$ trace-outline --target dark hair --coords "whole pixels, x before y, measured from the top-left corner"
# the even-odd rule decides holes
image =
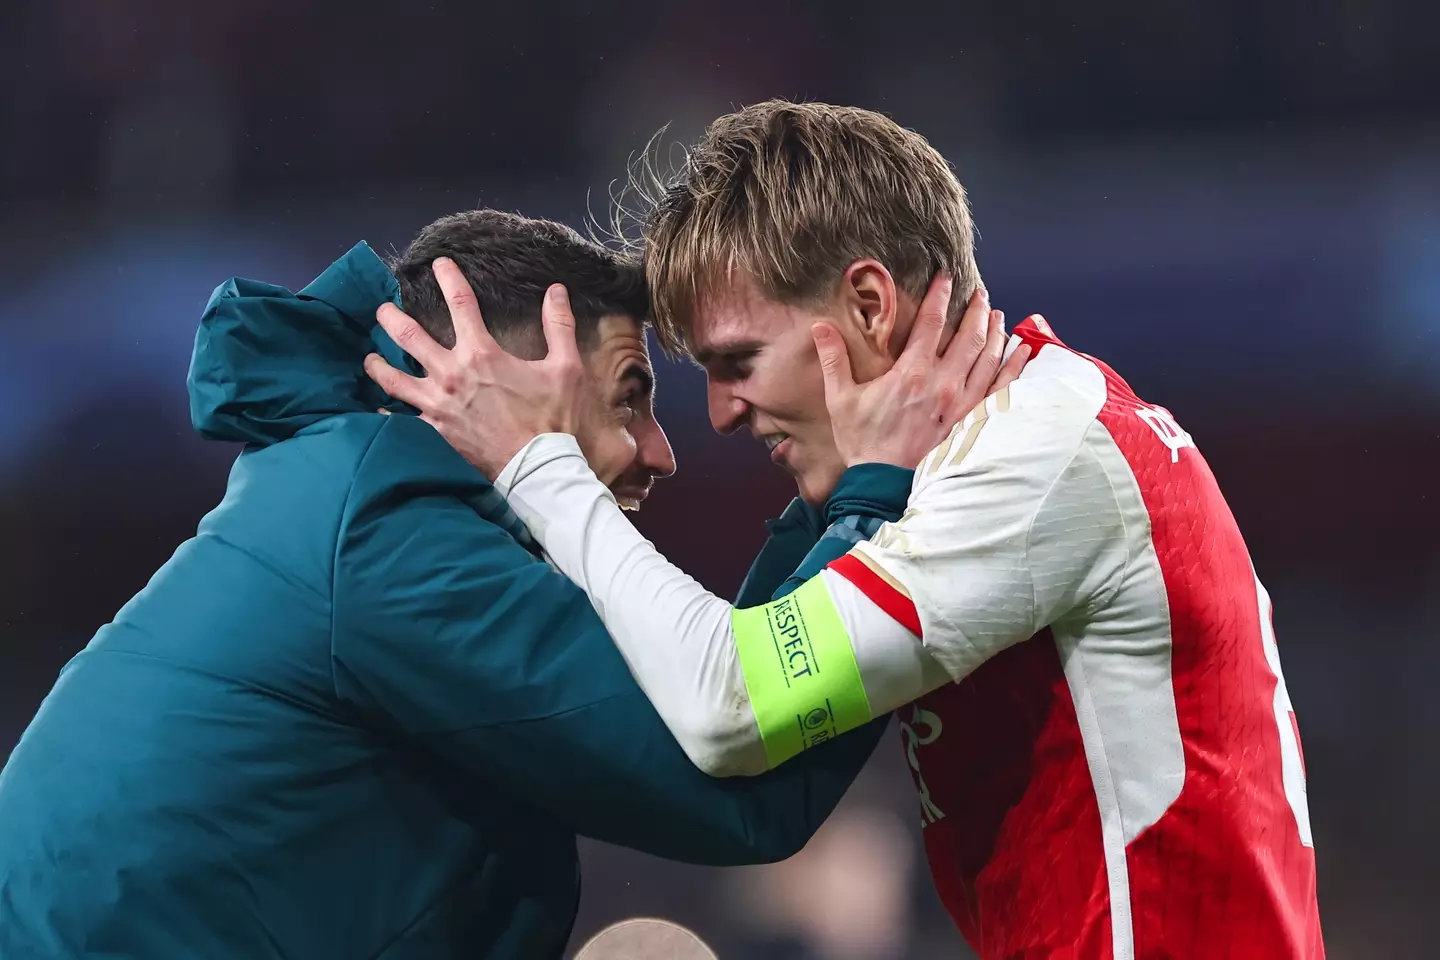
[[[460,267],[476,296],[488,330],[508,351],[529,356],[544,355],[541,307],[546,288],[557,282],[566,285],[581,350],[593,347],[601,317],[622,314],[645,324],[649,313],[649,299],[642,269],[634,258],[592,242],[561,223],[482,208],[442,217],[422,229],[409,246],[389,263],[399,283],[402,306],[435,340],[450,348],[456,340],[448,309],[431,267],[436,257],[449,257]]]

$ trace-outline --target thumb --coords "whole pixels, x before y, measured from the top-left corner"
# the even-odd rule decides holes
[[[546,361],[577,365],[580,361],[577,341],[576,320],[572,312],[566,288],[560,284],[552,284],[546,292],[542,308],[542,325],[547,347]]]
[[[830,323],[818,322],[812,325],[812,334],[819,356],[827,401],[836,398],[848,388],[854,385],[848,352],[840,334]]]

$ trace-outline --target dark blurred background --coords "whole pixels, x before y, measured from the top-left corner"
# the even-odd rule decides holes
[[[973,200],[986,285],[1012,318],[1043,311],[1070,345],[1102,357],[1185,424],[1218,473],[1276,603],[1277,632],[1305,743],[1326,936],[1332,958],[1435,957],[1440,886],[1440,768],[1432,746],[1440,728],[1440,487],[1440,63],[1440,16],[1427,0],[1108,0],[965,4],[826,2],[441,4],[256,0],[5,0],[0,7],[0,755],[5,757],[64,663],[148,577],[220,497],[235,449],[200,441],[189,428],[184,380],[195,324],[211,289],[232,274],[299,286],[360,238],[389,251],[437,215],[483,204],[580,223],[605,212],[611,185],[661,124],[682,142],[733,106],[782,95],[878,108],[926,135],[955,165]],[[935,899],[920,851],[916,803],[897,735],[887,742],[842,809],[799,859],[774,869],[694,870],[591,844],[578,940],[621,916],[663,915],[693,926],[728,959],[919,960],[969,956]],[[730,595],[791,488],[752,440],[713,435],[695,369],[663,366],[661,411],[682,465],[639,518],[650,538],[713,589]]]

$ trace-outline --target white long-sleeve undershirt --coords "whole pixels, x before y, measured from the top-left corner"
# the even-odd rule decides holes
[[[547,433],[532,440],[504,469],[495,484],[546,551],[553,564],[587,593],[635,678],[683,748],[700,769],[717,776],[758,774],[767,768],[766,756],[736,649],[729,604],[668,561],[626,518],[610,492],[592,473],[573,436]],[[915,636],[873,604],[844,578],[826,570],[822,575],[850,636],[866,694],[876,716],[884,713],[949,680]]]
[[[1087,617],[1118,587],[1132,550],[1114,490],[1124,480],[1106,453],[1114,445],[1096,417],[1106,394],[1091,362],[1060,348],[1040,352],[1017,382],[973,411],[918,468],[905,516],[854,547],[847,561],[819,573],[846,633],[872,715],[878,716],[948,682],[963,679],[994,655],[1062,618]],[[767,759],[732,630],[732,607],[668,561],[636,530],[589,468],[574,437],[550,433],[533,439],[506,467],[496,484],[558,569],[587,593],[635,678],[683,748],[699,767],[714,775],[756,774],[767,769]]]

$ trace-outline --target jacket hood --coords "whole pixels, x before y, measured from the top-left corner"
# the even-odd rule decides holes
[[[361,241],[297,294],[278,286],[233,277],[216,288],[204,312],[196,338],[188,379],[192,424],[206,438],[260,445],[277,443],[322,420],[339,414],[407,409],[383,393],[363,371],[365,355],[377,351],[398,369],[419,375],[419,367],[393,343],[375,321],[376,310],[387,301],[399,304],[399,287],[391,271],[367,243]]]

